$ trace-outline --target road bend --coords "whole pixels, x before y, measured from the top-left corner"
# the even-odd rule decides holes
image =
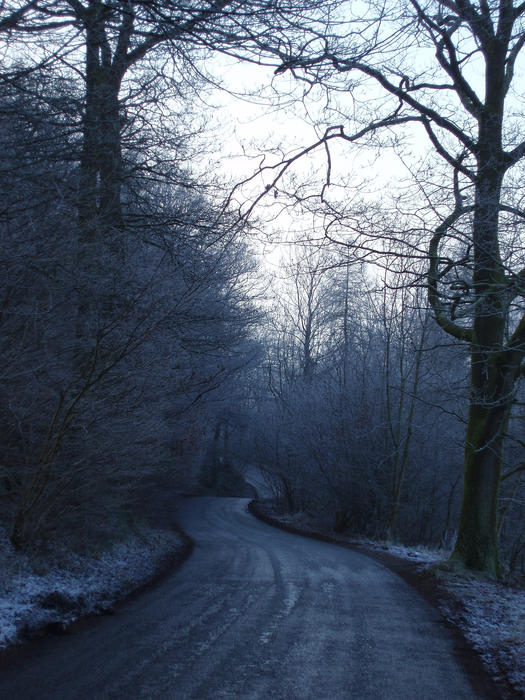
[[[195,542],[194,552],[184,565],[149,590],[119,606],[114,616],[96,619],[67,635],[33,642],[0,669],[0,696],[3,700],[125,698],[281,700],[452,700],[487,697],[475,689],[454,652],[454,642],[440,615],[397,575],[364,555],[337,546],[293,535],[259,522],[247,512],[248,499],[220,498],[187,498],[179,506],[177,520]]]

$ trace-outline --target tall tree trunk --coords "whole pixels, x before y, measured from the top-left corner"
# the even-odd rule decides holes
[[[522,354],[521,349],[505,348],[494,348],[491,356],[484,347],[481,352],[477,347],[472,354],[471,393],[465,451],[465,477],[461,515],[456,546],[452,557],[468,568],[482,571],[494,576],[500,576],[498,553],[498,500],[502,466],[505,434],[515,394],[517,378],[519,374]]]
[[[83,125],[83,145],[79,170],[78,221],[79,225],[77,255],[77,318],[76,327],[77,349],[77,367],[83,368],[90,355],[93,335],[104,321],[105,314],[111,311],[113,302],[110,290],[101,283],[104,278],[111,279],[111,266],[124,257],[122,234],[123,222],[121,202],[122,173],[121,158],[121,131],[119,94],[123,71],[113,65],[110,48],[105,32],[103,10],[97,6],[93,12],[84,18],[86,33],[86,73],[85,106]]]
[[[503,121],[506,87],[506,69],[507,49],[512,29],[512,15],[510,2],[501,12],[497,39],[485,44],[485,101],[478,118],[477,165],[473,227],[473,254],[474,258],[473,285],[475,308],[472,331],[470,403],[466,435],[464,489],[458,536],[453,558],[469,568],[499,576],[497,520],[499,489],[505,432],[514,395],[521,355],[506,344],[505,329],[509,301],[507,281],[499,247],[499,219],[503,177],[509,165],[503,146]]]
[[[468,568],[487,572],[493,576],[499,576],[497,521],[498,499],[503,447],[503,432],[506,422],[506,410],[503,406],[493,409],[471,403],[466,436],[464,488],[458,536],[453,557]]]
[[[507,311],[507,294],[505,274],[500,254],[498,235],[501,189],[505,168],[503,163],[501,139],[502,119],[501,109],[492,108],[487,110],[488,117],[480,122],[478,165],[473,226],[474,258],[473,282],[475,306],[471,352],[471,381],[469,410],[466,434],[464,488],[458,536],[453,558],[468,568],[482,571],[494,576],[499,576],[497,529],[498,498],[505,430],[513,397],[515,377],[506,362],[505,338],[504,334]],[[494,102],[503,105],[503,101],[496,95]]]
[[[86,65],[86,89],[83,131],[83,147],[80,168],[78,205],[81,237],[91,242],[98,237],[105,237],[111,228],[122,228],[122,215],[121,198],[122,176],[121,134],[119,91],[122,77],[119,71],[112,65],[110,57],[106,57],[102,46],[104,42],[103,29],[96,26],[87,28]]]
[[[123,220],[121,200],[122,176],[121,133],[119,92],[120,88],[120,78],[110,66],[105,71],[104,79],[99,87],[100,95],[99,171],[100,175],[99,211],[100,225],[104,235],[114,235],[119,230],[123,228]]]

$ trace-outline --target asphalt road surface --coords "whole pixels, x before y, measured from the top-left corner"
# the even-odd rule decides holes
[[[181,568],[153,588],[118,607],[116,615],[91,621],[70,635],[43,640],[14,655],[9,667],[0,669],[0,696],[1,700],[115,698],[314,700],[397,700],[454,700],[484,697],[475,691],[453,652],[453,643],[439,616],[408,584],[379,564],[365,556],[340,547],[286,533],[259,522],[246,511],[248,499],[189,498],[179,506],[178,521],[196,542],[193,554]]]

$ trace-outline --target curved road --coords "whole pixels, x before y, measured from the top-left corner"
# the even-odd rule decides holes
[[[454,657],[451,638],[436,612],[403,580],[366,556],[332,545],[292,535],[259,522],[246,512],[248,499],[191,498],[182,503],[177,517],[181,525],[196,542],[194,553],[180,569],[152,589],[118,607],[116,615],[91,622],[73,634],[33,644],[7,668],[0,669],[0,697],[8,700],[121,698],[310,700],[369,699],[429,700],[479,698]]]

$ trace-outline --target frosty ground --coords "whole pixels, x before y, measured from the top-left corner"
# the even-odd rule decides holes
[[[459,628],[467,641],[479,656],[486,668],[496,680],[503,681],[515,692],[517,697],[525,697],[525,589],[507,584],[478,579],[472,576],[460,576],[443,572],[436,579],[438,607],[448,621]],[[445,558],[445,552],[432,552],[398,546],[380,545],[376,543],[367,543],[369,547],[385,549],[391,554],[416,563],[422,574]]]
[[[15,552],[4,529],[0,529],[0,560],[2,564],[0,575],[0,650],[46,630],[62,631],[82,616],[111,612],[115,603],[154,579],[184,552],[187,544],[181,535],[172,531],[158,530],[142,525],[131,534],[101,552],[95,551],[81,555],[58,545],[45,553],[25,553]]]

